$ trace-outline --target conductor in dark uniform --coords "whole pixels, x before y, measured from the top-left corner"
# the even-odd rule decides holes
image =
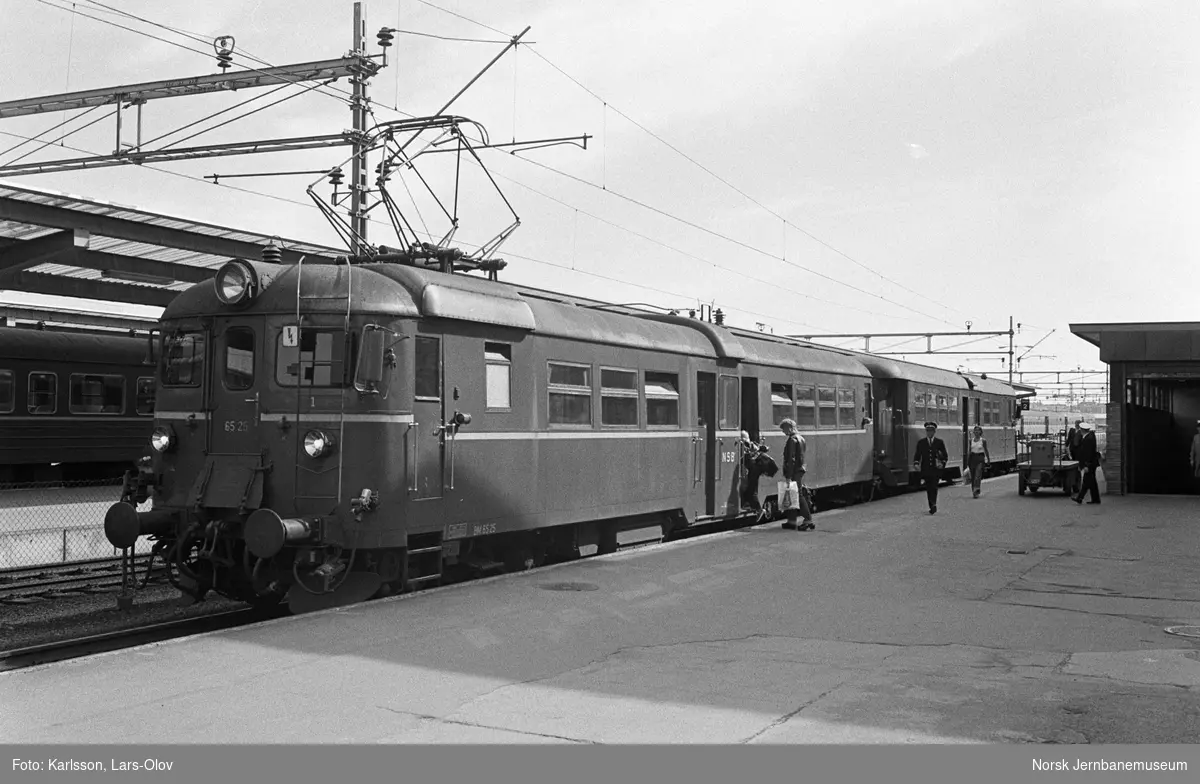
[[[1082,473],[1082,480],[1077,495],[1072,499],[1078,504],[1082,504],[1085,493],[1090,493],[1089,504],[1097,504],[1101,502],[1096,473],[1100,461],[1100,457],[1093,425],[1088,422],[1084,422],[1079,425],[1082,437],[1075,451],[1075,457],[1079,462]]]
[[[933,422],[925,422],[926,437],[920,440],[917,445],[913,463],[915,470],[919,471],[924,483],[927,494],[930,514],[935,514],[937,510],[938,485],[941,477],[941,471],[945,466],[948,459],[948,453],[942,439],[936,437],[937,423]]]

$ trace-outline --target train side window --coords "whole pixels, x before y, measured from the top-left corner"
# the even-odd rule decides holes
[[[117,375],[82,374],[71,374],[69,378],[69,411],[73,414],[120,414],[124,413],[125,377]]]
[[[722,430],[735,430],[740,428],[740,381],[737,376],[721,375],[719,380],[718,395],[718,428]]]
[[[771,396],[773,424],[778,425],[784,418],[794,418],[793,399],[793,391],[791,385],[785,384],[771,384]]]
[[[970,424],[982,424],[981,413],[981,399],[976,398],[971,401],[971,407],[973,414],[973,418]]]
[[[484,343],[486,402],[486,409],[501,409],[506,410],[511,408],[511,345],[498,343]]]
[[[938,408],[937,417],[937,422],[940,424],[948,424],[949,421],[948,400],[947,396],[943,395],[937,395],[937,404]]]
[[[9,370],[0,370],[0,414],[13,413],[15,402],[15,379],[13,371]]]
[[[918,391],[914,391],[913,398],[913,422],[922,423],[927,420],[926,416],[925,401],[925,396],[924,392]]]
[[[346,382],[347,339],[344,330],[301,329],[297,345],[289,346],[284,345],[285,336],[282,330],[277,341],[276,354],[276,383],[281,386],[322,387],[344,386]],[[249,334],[249,348],[253,362],[253,333]],[[227,359],[226,383],[230,385],[229,363]],[[237,344],[240,350],[244,351],[243,344]],[[349,355],[354,355],[351,347]]]
[[[204,373],[205,335],[199,332],[175,332],[167,335],[164,339],[163,385],[171,387],[195,387],[200,385]]]
[[[860,425],[860,421],[857,415],[856,390],[843,388],[838,388],[837,392],[838,402],[838,428],[843,429],[857,429]]]
[[[440,338],[425,336],[417,336],[415,340],[414,353],[414,394],[416,398],[437,400],[441,398],[441,367]]]
[[[795,390],[796,410],[796,415],[795,419],[798,429],[812,429],[816,427],[817,420],[816,415],[816,397],[814,387],[810,386],[797,386]]]
[[[817,428],[837,428],[837,406],[836,389],[832,387],[817,387]]]
[[[646,400],[647,422],[648,426],[679,427],[679,387],[677,374],[645,371],[644,388]]]
[[[149,416],[154,413],[155,403],[155,381],[153,377],[139,377],[136,381],[136,389],[135,410],[137,415],[144,416]]]
[[[32,372],[28,375],[27,399],[28,413],[38,415],[54,415],[57,410],[57,377],[56,373]]]
[[[983,424],[988,425],[992,424],[992,418],[991,401],[983,401]]]
[[[630,426],[635,427],[639,425],[638,386],[637,371],[631,370],[601,368],[601,424],[608,426]]]
[[[590,366],[548,362],[549,378],[548,396],[549,408],[549,422],[553,425],[565,425],[588,426],[592,425],[592,370]]]
[[[243,327],[231,327],[224,332],[225,353],[224,383],[228,390],[245,390],[253,386],[255,367],[255,334],[251,329]]]
[[[948,399],[948,422],[951,424],[956,425],[960,424],[960,410],[961,404],[960,399],[954,396],[950,396]]]

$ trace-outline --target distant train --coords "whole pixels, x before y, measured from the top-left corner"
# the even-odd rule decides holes
[[[148,442],[153,426],[156,366],[147,339],[118,334],[111,335],[45,331],[19,328],[0,328],[0,483],[72,480],[119,479],[136,459],[149,453]]]
[[[860,499],[908,482],[915,434],[926,418],[944,423],[953,457],[946,476],[962,473],[955,435],[978,420],[987,428],[996,468],[1014,460],[1014,390],[997,382],[774,337],[677,315],[660,315],[403,263],[368,261],[291,265],[231,259],[214,278],[182,292],[164,311],[152,460],[129,478],[124,499],[105,515],[106,536],[121,549],[148,535],[171,566],[176,587],[197,599],[212,591],[250,603],[274,603],[285,597],[295,612],[411,589],[457,567],[517,569],[593,551],[612,551],[621,532],[658,526],[662,531],[741,515],[739,431],[746,430],[782,454],[779,420],[794,418],[808,443],[808,484],[822,494]],[[759,497],[774,503],[774,480],[763,479]],[[133,505],[149,497],[154,510],[138,513]]]

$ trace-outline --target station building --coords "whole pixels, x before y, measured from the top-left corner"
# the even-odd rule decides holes
[[[1104,470],[1110,494],[1143,493],[1174,494],[1199,492],[1189,464],[1190,446],[1200,419],[1200,322],[1159,322],[1155,323],[1112,323],[1070,324],[1071,332],[1100,349],[1100,360],[1108,365],[1109,393]]]

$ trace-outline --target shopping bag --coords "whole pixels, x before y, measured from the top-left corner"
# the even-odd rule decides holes
[[[798,498],[799,490],[798,484],[794,481],[781,481],[777,483],[777,492],[778,504],[780,511],[785,511],[799,508],[799,502]]]
[[[1098,490],[1100,494],[1107,494],[1107,485],[1104,473],[1101,467],[1097,465],[1094,469],[1095,473],[1095,478]]]

